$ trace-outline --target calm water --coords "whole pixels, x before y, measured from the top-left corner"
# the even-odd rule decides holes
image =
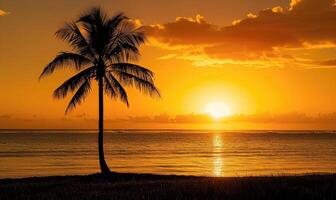
[[[105,138],[105,152],[107,161],[112,170],[119,172],[130,172],[168,174],[219,176],[272,175],[297,173],[336,172],[336,133],[328,132],[280,132],[264,131],[250,132],[192,131],[106,131]],[[13,130],[9,131],[1,130],[0,135],[0,178],[54,175],[83,174],[98,172],[96,135],[94,131],[81,130],[77,131],[59,131],[33,130],[19,131]]]

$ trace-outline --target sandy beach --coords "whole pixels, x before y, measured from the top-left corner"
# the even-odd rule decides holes
[[[107,177],[103,177],[97,174],[82,176],[65,176],[43,177],[16,179],[4,179],[0,180],[0,199],[4,200],[9,199],[13,200],[20,199],[89,199],[233,199],[237,200],[246,199],[252,200],[263,199],[303,199],[308,200],[312,199],[327,200],[335,199],[336,195],[336,177],[334,174],[326,175],[308,175],[286,176],[250,177],[225,177],[221,178],[188,176],[170,176],[143,174],[120,174],[114,173]]]

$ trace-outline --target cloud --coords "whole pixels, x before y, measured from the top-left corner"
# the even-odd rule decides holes
[[[336,59],[330,59],[332,60],[327,60],[319,62],[320,65],[327,66],[336,66]]]
[[[9,14],[9,12],[5,12],[5,11],[0,9],[0,16],[4,16]]]
[[[315,115],[309,115],[302,113],[286,113],[280,114],[264,113],[244,115],[235,115],[215,120],[206,114],[200,114],[194,113],[192,114],[187,114],[173,115],[163,114],[152,116],[140,116],[118,119],[106,119],[105,124],[107,129],[174,129],[184,129],[188,128],[193,129],[197,128],[206,129],[212,128],[229,129],[269,129],[293,129],[336,130],[336,113],[330,113]],[[13,128],[23,128],[30,129],[35,128],[58,129],[81,129],[85,128],[92,129],[96,129],[98,121],[96,118],[79,118],[75,116],[72,118],[52,119],[36,118],[18,118],[8,115],[0,115],[0,128],[6,129]]]
[[[303,113],[285,113],[281,114],[263,113],[244,115],[236,115],[225,117],[221,119],[215,121],[212,117],[207,114],[197,114],[193,113],[191,114],[187,114],[171,116],[164,114],[153,116],[144,116],[130,117],[125,119],[121,119],[107,120],[110,122],[120,122],[143,123],[157,123],[190,124],[197,124],[220,123],[241,123],[272,124],[333,124],[336,120],[336,113],[329,113],[314,115],[311,116]]]
[[[86,113],[82,113],[75,116],[77,118],[86,118]]]
[[[124,122],[126,121],[138,123],[146,123],[150,122],[161,123],[170,123],[174,122],[173,119],[169,115],[165,114],[160,114],[162,115],[148,116],[142,116],[130,117],[126,119],[122,119],[110,120],[111,122],[115,121],[120,122]]]
[[[175,21],[163,24],[146,26],[145,30],[155,42],[157,46],[173,48],[177,46],[186,48],[182,51],[191,50],[198,46],[202,51],[199,55],[206,55],[213,59],[246,61],[257,60],[263,60],[267,62],[270,60],[277,61],[282,64],[288,60],[284,58],[282,49],[304,49],[316,47],[320,48],[324,48],[324,46],[335,47],[336,41],[336,9],[334,0],[292,0],[288,8],[278,7],[270,8],[259,11],[257,14],[249,13],[246,18],[242,19],[236,20],[229,26],[220,26],[209,22],[202,16],[198,14],[195,18],[185,17],[177,17]],[[296,64],[300,65],[303,63],[297,62]]]
[[[11,115],[3,114],[1,116],[0,114],[0,119],[10,119],[12,116]]]
[[[303,113],[290,113],[278,114],[264,113],[260,113],[262,114],[242,115],[233,116],[227,121],[235,122],[256,123],[277,123],[281,124],[296,123],[333,123],[336,119],[336,113],[318,114],[320,115],[313,116],[309,116]]]

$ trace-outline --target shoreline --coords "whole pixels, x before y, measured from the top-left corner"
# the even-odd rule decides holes
[[[213,176],[191,175],[168,174],[147,173],[118,172],[111,172],[107,178],[114,178],[118,177],[120,178],[124,177],[124,178],[128,177],[139,178],[151,178],[168,179],[173,177],[176,178],[208,178],[221,179],[244,178],[261,178],[284,177],[282,178],[289,177],[287,178],[294,177],[298,177],[321,176],[335,176],[336,178],[336,173],[330,172],[324,172],[290,173],[283,173],[264,175],[263,174],[259,175],[251,175],[219,176]],[[62,178],[79,177],[102,177],[101,173],[90,173],[86,174],[82,174],[48,175],[35,176],[11,177],[0,177],[0,182],[13,181],[20,181],[38,179]]]
[[[0,192],[0,199],[103,199],[238,199],[327,199],[336,199],[336,174],[315,174],[280,176],[258,176],[236,177],[212,177],[190,176],[166,175],[144,174],[120,173],[113,173],[107,177],[104,177],[99,174],[63,176],[56,176],[0,179]]]

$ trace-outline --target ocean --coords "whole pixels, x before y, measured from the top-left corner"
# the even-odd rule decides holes
[[[105,158],[111,170],[118,172],[188,175],[207,176],[249,176],[324,173],[336,173],[336,133],[325,131],[215,131],[193,130],[105,130]],[[73,175],[94,173],[99,172],[97,146],[97,130],[0,130],[0,178],[8,178],[57,175]]]

